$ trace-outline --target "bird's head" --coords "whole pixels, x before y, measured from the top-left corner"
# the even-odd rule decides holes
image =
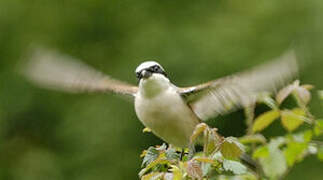
[[[167,77],[167,76],[164,69],[163,68],[160,64],[154,61],[146,61],[142,63],[136,68],[135,72],[138,79],[139,80],[143,79],[147,79],[153,75],[154,74],[159,74],[164,76]]]

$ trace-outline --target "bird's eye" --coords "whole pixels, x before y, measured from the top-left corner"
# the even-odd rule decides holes
[[[159,68],[158,64],[157,66],[156,64],[154,67],[153,65],[153,70],[154,72],[158,72]]]

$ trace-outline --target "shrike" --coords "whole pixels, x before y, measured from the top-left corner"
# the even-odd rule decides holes
[[[24,72],[27,78],[41,87],[70,92],[113,92],[118,94],[130,96],[134,98],[135,110],[139,120],[157,136],[167,142],[178,147],[187,147],[191,136],[196,125],[202,121],[221,115],[252,104],[258,94],[264,91],[274,92],[291,80],[297,75],[297,67],[296,58],[294,52],[290,51],[270,62],[259,66],[252,69],[195,86],[183,88],[177,86],[171,83],[163,67],[155,61],[148,61],[144,62],[137,67],[135,71],[136,76],[139,80],[139,86],[134,86],[129,84],[112,78],[103,74],[75,59],[57,52],[43,49],[38,49],[31,57],[25,68]]]

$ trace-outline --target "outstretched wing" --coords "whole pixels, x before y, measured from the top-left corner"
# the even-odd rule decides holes
[[[270,62],[259,66],[247,71],[239,73],[202,84],[196,86],[184,88],[179,88],[179,92],[185,99],[197,116],[202,120],[206,120],[215,117],[220,114],[225,114],[227,113],[249,105],[255,101],[257,95],[261,92],[267,91],[268,92],[276,92],[280,88],[290,81],[296,76],[298,71],[296,57],[294,51],[290,51]]]
[[[39,48],[33,51],[27,62],[23,67],[22,71],[25,76],[33,83],[41,87],[50,89],[59,90],[75,93],[82,92],[112,92],[120,94],[135,96],[138,88],[127,83],[111,78],[108,76],[83,63],[80,61],[69,56],[51,50]]]

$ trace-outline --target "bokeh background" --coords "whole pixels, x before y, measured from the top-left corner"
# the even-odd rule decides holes
[[[151,134],[142,134],[143,127],[136,117],[132,103],[110,94],[68,94],[39,89],[31,85],[17,73],[17,65],[23,61],[22,56],[32,44],[40,44],[73,56],[112,76],[136,84],[134,70],[139,63],[148,59],[155,59],[163,65],[173,82],[181,86],[192,85],[242,70],[269,60],[290,48],[295,48],[300,60],[301,68],[300,78],[302,82],[313,84],[319,89],[323,89],[323,48],[323,1],[315,0],[214,0],[194,1],[182,0],[172,1],[154,0],[144,1],[122,0],[0,0],[0,179],[26,180],[67,179],[87,180],[100,179],[137,179],[141,161],[139,155],[143,149],[162,142]],[[303,163],[296,165],[286,179],[322,179],[323,165],[313,157],[309,157]],[[245,132],[242,115],[233,115],[216,125],[224,135],[240,136]],[[316,116],[323,117],[322,107],[315,93],[310,108]]]

